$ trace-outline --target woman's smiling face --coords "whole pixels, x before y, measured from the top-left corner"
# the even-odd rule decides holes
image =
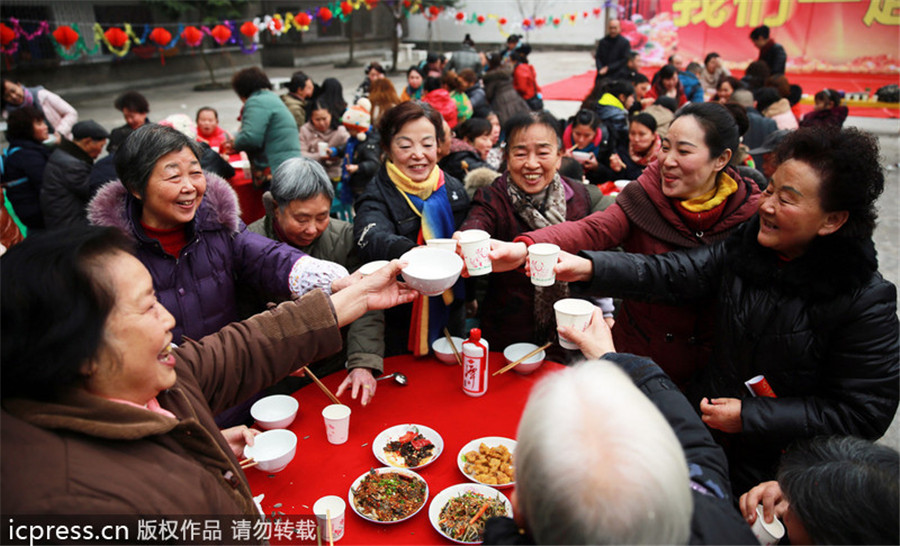
[[[437,163],[437,151],[438,145],[435,128],[429,119],[425,117],[420,117],[403,125],[399,131],[392,138],[389,150],[389,158],[399,170],[414,182],[421,182],[427,179]]]
[[[558,136],[552,128],[540,123],[535,123],[516,133],[508,142],[508,167],[511,181],[527,194],[539,193],[552,182],[560,166],[562,154],[558,141]]]

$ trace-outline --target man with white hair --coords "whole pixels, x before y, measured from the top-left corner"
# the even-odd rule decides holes
[[[648,358],[615,353],[610,330],[598,309],[587,332],[583,334],[560,327],[560,333],[578,344],[589,361],[548,376],[534,388],[519,423],[516,452],[516,489],[513,495],[515,522],[507,518],[490,519],[485,534],[485,544],[515,543],[566,544],[752,544],[758,543],[732,503],[725,456],[693,409],[668,376]]]

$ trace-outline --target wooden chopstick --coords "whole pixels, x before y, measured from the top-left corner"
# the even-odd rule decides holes
[[[327,534],[329,545],[333,546],[334,543],[333,538],[333,531],[331,521],[330,513],[330,509],[326,509],[326,518]]]
[[[549,342],[542,346],[537,348],[529,353],[492,374],[494,376],[504,373],[508,371],[525,360],[546,349],[553,343]]]
[[[307,366],[303,366],[303,370],[332,401],[335,404],[343,405],[336,397],[316,376]]]
[[[450,336],[449,330],[445,327],[443,330],[445,336],[457,361],[460,366],[464,365],[463,364],[461,356],[456,348],[451,335]]]
[[[240,467],[243,469],[249,468],[257,465],[259,461],[257,461],[252,458],[248,458],[239,462]]]

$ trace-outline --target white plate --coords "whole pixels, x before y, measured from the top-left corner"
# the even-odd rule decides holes
[[[513,517],[513,512],[511,502],[495,488],[484,485],[471,483],[452,485],[439,493],[432,499],[429,506],[428,515],[431,523],[435,530],[443,536],[455,542],[462,544],[479,544],[482,542],[465,542],[451,537],[442,531],[438,522],[440,518],[441,511],[447,503],[453,498],[469,492],[478,493],[493,498],[499,497],[504,503],[507,517]]]
[[[464,467],[466,463],[464,459],[465,454],[471,451],[478,451],[481,443],[483,443],[489,447],[497,447],[501,445],[506,446],[510,453],[514,453],[517,442],[511,439],[503,437],[492,437],[494,436],[475,439],[464,445],[457,455],[457,462],[460,472],[468,479],[473,482],[481,484],[482,483],[465,472]],[[494,484],[482,484],[492,487],[499,488],[507,488],[512,486],[516,483],[513,481],[507,484],[498,485]]]
[[[425,485],[425,493],[422,505],[405,517],[401,519],[390,521],[381,521],[370,517],[361,513],[354,502],[355,495],[354,490],[357,489],[363,480],[370,471],[365,472],[354,481],[348,492],[348,500],[351,507],[355,513],[364,519],[375,523],[384,524],[390,524],[400,522],[410,518],[418,513],[427,502],[429,492],[427,482],[418,474],[410,470],[391,467],[383,467],[372,470],[377,474],[396,473],[410,476],[421,482]]]
[[[384,450],[388,443],[398,439],[414,427],[426,438],[434,444],[433,455],[428,461],[415,467],[410,467],[417,469],[426,467],[439,457],[444,448],[444,443],[441,435],[431,428],[423,425],[413,424],[401,424],[386,429],[377,435],[372,443],[372,449],[375,456],[381,463],[398,468],[408,468],[400,457],[394,458],[392,455],[390,458]]]

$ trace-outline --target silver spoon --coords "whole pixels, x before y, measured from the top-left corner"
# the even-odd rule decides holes
[[[408,378],[403,373],[395,372],[378,378],[375,381],[379,381],[391,378],[393,378],[395,382],[405,387],[408,383]]]

